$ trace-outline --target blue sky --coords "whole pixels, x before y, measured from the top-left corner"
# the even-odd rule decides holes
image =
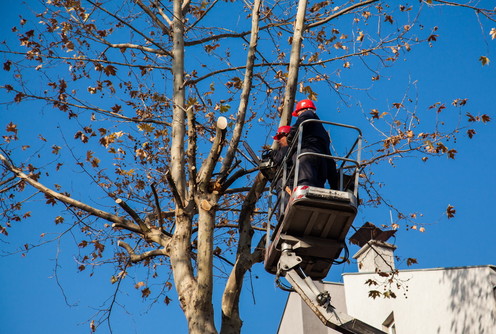
[[[387,199],[406,212],[422,212],[424,216],[418,220],[425,225],[426,232],[400,229],[392,241],[398,246],[396,254],[404,258],[415,257],[419,263],[412,269],[494,264],[496,223],[492,214],[492,206],[495,199],[496,177],[493,171],[496,160],[496,151],[493,146],[496,141],[494,96],[496,89],[496,41],[491,40],[488,29],[481,31],[477,18],[472,12],[453,8],[435,9],[436,14],[423,19],[424,26],[439,26],[439,39],[432,47],[424,46],[413,49],[404,61],[400,60],[393,67],[382,72],[382,78],[368,95],[363,97],[360,102],[365,112],[373,108],[387,111],[391,104],[401,99],[409,83],[416,82],[414,92],[419,98],[419,111],[428,112],[428,106],[439,101],[449,104],[455,98],[468,98],[468,104],[461,112],[490,115],[494,121],[476,128],[477,134],[472,140],[462,135],[454,145],[458,152],[455,161],[443,157],[423,162],[417,157],[398,161],[395,165],[381,164],[373,169],[377,179],[385,182],[384,193]],[[19,253],[0,259],[0,322],[5,333],[89,333],[88,320],[93,319],[97,308],[105,302],[114,288],[109,279],[114,272],[102,266],[90,278],[88,272],[77,273],[73,254],[77,251],[70,242],[63,240],[34,249],[25,257]],[[186,322],[171,291],[172,304],[167,307],[161,300],[152,305],[141,299],[141,292],[133,287],[133,280],[124,280],[126,294],[121,294],[115,309],[111,321],[115,333],[143,333],[160,330],[170,333],[186,333]],[[286,293],[275,288],[272,276],[263,271],[262,265],[257,265],[245,281],[246,288],[241,303],[245,333],[275,333],[285,303]],[[366,138],[372,129],[355,115],[358,104],[345,105],[335,94],[319,91],[318,112],[322,119],[362,126]],[[44,210],[37,213],[35,219],[19,224],[9,231],[9,238],[0,238],[0,249],[10,250],[27,242],[37,242],[54,216]],[[367,221],[378,225],[390,222],[390,212],[384,208],[375,209],[366,207],[361,209],[354,224],[357,228]],[[4,17],[0,25],[0,31],[7,32],[18,19],[17,8],[9,7],[4,9]],[[356,263],[332,267],[328,280],[340,282],[342,272],[356,272]],[[18,112],[14,107],[0,114],[1,127]],[[444,212],[449,203],[456,208],[455,219],[447,219]],[[481,66],[479,56],[486,56],[493,61],[487,66]],[[350,251],[353,255],[359,249],[351,245]],[[446,112],[458,113],[457,109],[449,108]],[[405,263],[397,263],[400,269],[406,268]],[[105,327],[97,332],[108,332]],[[218,283],[218,293],[223,286]]]

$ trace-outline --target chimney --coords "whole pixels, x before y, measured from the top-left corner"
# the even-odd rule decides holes
[[[396,246],[382,241],[374,240],[370,240],[352,257],[357,260],[359,272],[374,272],[378,271],[383,272],[390,272],[395,270],[394,251],[397,247]]]
[[[350,238],[350,242],[361,247],[361,248],[352,258],[357,259],[359,272],[374,272],[378,271],[385,272],[390,272],[395,270],[394,253],[396,246],[386,242],[390,237],[394,235],[396,231],[394,230],[383,231],[371,223],[367,222],[352,236]]]

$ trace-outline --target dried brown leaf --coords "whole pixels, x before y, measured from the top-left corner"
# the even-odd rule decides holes
[[[446,212],[448,219],[453,218],[456,212],[456,211],[452,205],[448,205],[448,208],[447,206]]]

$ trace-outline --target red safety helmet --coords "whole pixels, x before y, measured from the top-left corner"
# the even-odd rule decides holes
[[[298,112],[301,110],[310,108],[311,109],[316,110],[316,108],[312,100],[308,99],[306,99],[299,101],[296,105],[296,107],[292,114],[292,116],[296,117],[298,116]]]
[[[279,127],[276,134],[273,138],[275,140],[279,140],[281,137],[286,136],[289,134],[291,127],[286,125],[287,126],[283,126]]]

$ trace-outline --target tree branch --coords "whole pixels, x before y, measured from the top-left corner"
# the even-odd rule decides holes
[[[182,3],[182,8],[181,10],[183,15],[186,15],[187,11],[188,11],[191,0],[184,0],[183,5]]]
[[[172,57],[171,53],[139,30],[135,28],[126,21],[122,19],[115,14],[110,12],[104,8],[100,5],[90,0],[85,0],[97,8],[101,10],[110,16],[116,19],[123,24],[128,27],[136,33],[141,36],[147,41],[156,46],[159,50],[154,49],[137,45],[125,43],[119,44],[114,44],[110,43],[102,38],[100,40],[109,46],[117,48],[133,48],[148,52],[154,53],[171,56]]]
[[[224,182],[222,182],[222,186],[221,193],[227,193],[227,188],[233,184],[236,180],[243,176],[251,173],[261,169],[258,167],[254,167],[256,168],[248,169],[249,170],[243,169],[239,169]]]
[[[247,31],[239,33],[232,32],[234,33],[228,33],[210,36],[206,37],[206,38],[194,41],[191,41],[185,42],[185,46],[192,46],[207,43],[214,40],[217,40],[225,38],[232,38],[230,37],[237,38],[244,37],[250,34],[252,32],[250,31]],[[265,26],[259,28],[259,30],[267,30],[271,28],[279,27],[287,25],[288,25],[292,24],[288,22],[281,22],[283,23],[279,23],[269,24]]]
[[[197,142],[196,121],[195,114],[193,110],[194,105],[190,105],[185,111],[187,119],[188,129],[187,128],[188,136],[188,145],[186,153],[186,156],[188,160],[189,180],[189,187],[190,197],[194,192],[195,187],[196,189],[197,172],[196,168],[197,164],[196,158],[197,150]]]
[[[294,31],[292,39],[292,43],[290,57],[288,73],[286,85],[284,92],[283,109],[278,127],[287,125],[291,123],[291,113],[295,100],[295,96],[298,79],[298,75],[301,57],[300,58],[301,51],[301,47],[303,36],[302,36],[304,28],[307,0],[299,0],[297,14],[294,26]],[[273,146],[275,144],[274,140]]]
[[[238,220],[239,238],[238,247],[236,253],[236,260],[235,265],[229,276],[222,298],[222,328],[221,333],[230,332],[229,330],[224,328],[224,326],[241,326],[241,321],[239,318],[239,298],[243,284],[243,277],[246,272],[253,264],[252,260],[254,259],[251,254],[251,246],[253,235],[253,229],[251,225],[251,218],[257,202],[265,188],[267,180],[262,173],[258,173],[254,183],[246,197],[241,209]]]
[[[161,209],[159,200],[157,192],[154,183],[152,183],[151,186],[152,191],[154,196],[154,200],[157,214],[158,216],[159,226],[162,231],[163,231],[164,221],[163,213]]]
[[[253,259],[258,258],[251,255],[251,245],[253,234],[253,229],[250,222],[255,205],[264,189],[267,181],[263,175],[259,173],[256,178],[251,190],[247,195],[242,207],[238,220],[239,234],[239,241],[236,256],[236,260],[235,265],[227,281],[222,300],[222,326],[221,333],[230,333],[229,327],[241,328],[241,321],[239,317],[239,298],[243,283],[243,278],[247,270],[249,270],[253,264]]]
[[[13,176],[9,178],[8,179],[1,182],[0,183],[0,187],[16,179],[17,177],[15,176]]]
[[[252,10],[252,18],[251,35],[249,47],[247,54],[246,67],[241,94],[235,126],[231,140],[220,173],[220,179],[224,179],[230,169],[233,160],[237,150],[245,122],[247,108],[251,90],[253,74],[253,70],[258,39],[259,27],[260,1],[255,1]]]
[[[459,7],[468,8],[476,12],[476,13],[480,13],[484,15],[485,17],[494,22],[496,22],[496,19],[493,17],[496,13],[496,6],[493,10],[476,7],[465,4],[456,3],[442,0],[431,0],[445,5],[451,6],[455,6]],[[427,1],[423,0],[422,2],[429,4]]]
[[[266,237],[265,235],[261,237],[250,258],[251,258],[252,263],[258,263],[263,261],[265,253],[266,241]],[[266,229],[263,230],[266,231]]]
[[[170,174],[178,194],[182,200],[181,202],[184,208],[184,200],[186,196],[186,179],[184,171],[184,166],[185,156],[184,152],[185,132],[185,90],[183,85],[185,80],[185,63],[184,36],[184,17],[182,14],[182,1],[173,0],[173,22],[172,26],[173,36],[173,63],[172,67],[173,77],[173,105],[172,128],[171,159],[171,165]]]
[[[185,206],[183,200],[178,191],[174,181],[172,178],[170,171],[171,170],[167,170],[164,176],[169,184],[171,188],[174,199],[175,199],[176,205],[182,209],[184,209]]]
[[[325,60],[321,60],[309,63],[301,63],[300,61],[299,67],[312,67],[318,65],[323,65],[326,63],[338,60],[345,59],[355,56],[360,55],[364,55],[378,49],[382,49],[387,48],[382,46],[385,42],[381,42],[381,46],[377,46],[375,47],[345,55],[332,58]],[[230,67],[210,72],[202,76],[192,80],[191,79],[186,82],[186,84],[192,86],[210,77],[214,76],[218,74],[246,69],[246,66],[239,66],[235,67]],[[266,67],[272,67],[276,66],[281,67],[287,67],[291,64],[288,62],[278,62],[276,63],[271,63],[254,64],[253,68]],[[388,42],[392,41],[387,41]]]
[[[166,34],[170,34],[170,29],[157,17],[149,7],[144,5],[141,0],[134,0],[140,7],[152,20],[155,23],[161,28],[163,33]]]
[[[471,9],[475,11],[482,12],[487,12],[491,13],[496,14],[496,8],[492,10],[490,9],[485,9],[468,5],[466,4],[462,4],[448,1],[440,0],[431,0],[433,1],[447,5],[452,6],[457,6]],[[430,4],[425,0],[421,1],[428,4]]]
[[[156,54],[161,55],[166,55],[170,56],[172,55],[168,52],[161,50],[159,50],[144,46],[136,44],[128,43],[111,43],[100,37],[100,41],[106,45],[113,48],[120,49],[134,49],[142,51]]]
[[[210,4],[210,5],[207,9],[203,11],[202,15],[192,24],[186,29],[186,32],[190,31],[193,28],[202,20],[215,5],[218,1],[219,0],[215,0],[214,2]]]
[[[155,5],[159,13],[166,22],[171,26],[172,26],[172,21],[163,11],[161,7],[161,5],[160,1],[156,0],[155,3]]]
[[[365,6],[378,1],[379,0],[368,0],[354,4],[349,7],[345,8],[338,12],[320,21],[309,24],[305,26],[305,30],[313,28],[317,26],[322,25],[330,21],[355,9],[360,7]]]
[[[166,250],[165,248],[148,251],[141,254],[135,254],[134,250],[125,242],[121,240],[118,241],[118,246],[119,246],[125,249],[128,253],[131,262],[136,263],[146,259],[158,256],[169,256],[169,254]]]
[[[239,228],[239,225],[233,224],[226,224],[222,223],[217,225],[216,224],[215,228]],[[252,226],[252,229],[255,230],[259,231],[264,232],[267,230],[265,227],[262,227]],[[219,209],[219,211],[235,211],[239,212],[241,210],[225,210]],[[265,215],[269,212],[256,212],[257,214],[261,214]]]
[[[223,194],[231,194],[245,192],[249,191],[252,188],[250,187],[243,187],[239,188],[229,188],[224,191],[223,190]]]
[[[39,100],[43,100],[54,103],[56,105],[63,105],[81,109],[91,110],[97,113],[107,116],[119,119],[124,121],[136,123],[145,123],[158,124],[162,125],[171,126],[171,123],[155,120],[150,120],[133,118],[125,116],[121,114],[103,109],[96,107],[87,106],[68,102],[57,99],[46,97],[27,94],[21,91],[14,89],[10,86],[8,87],[4,86],[0,86],[0,88],[10,91],[23,94],[21,98],[31,98]]]
[[[4,155],[0,154],[0,159],[6,168],[15,174],[19,178],[23,180],[46,195],[51,197],[66,204],[80,209],[94,216],[104,219],[113,223],[117,227],[125,228],[130,231],[142,233],[138,226],[120,217],[95,208],[53,190],[34,180],[13,165],[11,163]]]
[[[171,71],[171,67],[163,66],[143,65],[111,61],[103,59],[89,58],[67,57],[49,55],[38,53],[35,55],[38,57],[49,59],[63,60],[80,62],[87,62],[109,64],[123,66],[131,68],[136,68],[143,69],[141,68],[152,69],[157,69]],[[0,50],[0,53],[20,55],[26,56],[31,55],[27,52],[19,52],[7,50]]]
[[[216,134],[209,154],[207,158],[203,163],[201,168],[198,174],[197,181],[199,185],[199,189],[203,192],[208,192],[207,188],[210,181],[217,162],[223,147],[222,144],[224,140],[226,131],[227,123],[227,119],[224,117],[219,117],[217,121],[216,128]]]
[[[117,198],[115,201],[120,207],[124,209],[135,222],[137,222],[141,229],[143,234],[149,233],[150,229],[143,221],[133,209],[128,206],[126,202],[125,202],[121,199]]]

